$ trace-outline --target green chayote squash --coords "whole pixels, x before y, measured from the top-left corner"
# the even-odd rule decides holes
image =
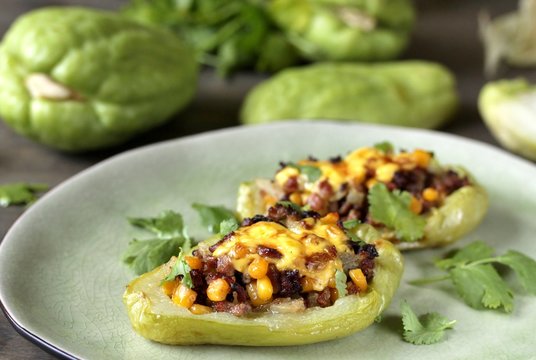
[[[268,2],[267,10],[277,24],[284,30],[289,39],[299,50],[302,56],[311,60],[353,61],[388,60],[397,57],[406,47],[414,21],[415,13],[411,0],[273,0]]]
[[[45,144],[62,150],[79,151],[100,148],[120,143],[136,134],[162,123],[189,102],[195,91],[198,69],[193,53],[174,35],[166,31],[138,24],[112,13],[76,7],[50,7],[33,11],[20,17],[7,32],[0,46],[0,117],[17,132]]]
[[[278,346],[308,344],[343,337],[367,327],[387,308],[399,284],[403,268],[403,261],[399,251],[389,242],[381,239],[374,242],[380,256],[376,259],[374,278],[365,294],[341,297],[332,306],[324,308],[309,308],[303,312],[290,314],[260,313],[256,317],[242,318],[226,313],[213,313],[202,315],[194,315],[187,310],[174,304],[168,296],[164,294],[160,287],[161,281],[168,273],[173,260],[136,279],[129,284],[123,298],[134,330],[148,339],[162,343],[186,345],[197,344],[215,344],[261,346]]]
[[[516,79],[514,80],[502,80],[488,83],[482,88],[479,98],[479,108],[481,115],[489,129],[502,146],[512,151],[530,159],[536,161],[536,86],[529,84],[525,79]]]
[[[457,108],[458,100],[454,76],[444,67],[435,63],[419,61],[406,61],[380,64],[348,64],[326,63],[285,70],[258,85],[247,95],[241,110],[242,121],[247,124],[263,123],[287,119],[328,119],[366,122],[427,128],[437,128],[449,118]]]

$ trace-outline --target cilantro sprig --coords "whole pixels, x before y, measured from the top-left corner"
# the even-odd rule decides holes
[[[314,182],[318,180],[322,177],[322,173],[321,169],[316,166],[310,165],[300,165],[292,162],[285,164],[288,166],[297,169],[300,173],[301,174],[305,176],[309,182]]]
[[[123,262],[129,266],[136,274],[140,275],[153,269],[167,261],[180,250],[186,251],[191,248],[192,242],[188,235],[181,215],[172,211],[164,211],[159,216],[152,218],[130,218],[128,219],[131,224],[154,234],[156,238],[145,240],[141,240],[133,239],[122,257]]]
[[[37,183],[10,183],[6,184],[0,184],[0,207],[7,207],[13,205],[29,205],[37,200],[37,194],[48,190],[48,185]]]
[[[225,235],[228,233],[238,228],[238,220],[234,212],[222,206],[213,206],[197,203],[191,205],[198,212],[202,225],[207,228],[210,233]]]
[[[190,273],[191,269],[185,260],[184,251],[181,249],[176,261],[173,266],[170,272],[167,276],[163,281],[170,281],[174,280],[178,276],[182,276],[181,283],[189,288],[193,288],[193,282]]]
[[[421,239],[424,235],[424,229],[426,224],[426,220],[410,210],[411,194],[405,191],[396,190],[392,192],[388,190],[386,185],[382,183],[377,183],[371,188],[368,196],[368,200],[370,204],[370,213],[373,219],[383,224],[389,228],[395,230],[397,237],[406,242],[413,242]]]
[[[424,285],[447,280],[451,281],[458,295],[470,306],[477,309],[502,309],[507,313],[513,310],[514,293],[498,272],[494,265],[501,264],[511,268],[517,276],[519,282],[527,293],[536,295],[536,261],[526,255],[512,249],[499,256],[494,256],[494,249],[480,241],[476,241],[459,250],[450,257],[435,262],[438,268],[447,273],[436,277],[415,280],[409,283],[416,285]]]
[[[430,345],[441,341],[445,335],[445,330],[452,329],[457,320],[451,320],[435,312],[431,313],[427,313],[419,317],[413,311],[407,301],[403,300],[400,304],[404,332],[403,333],[403,339],[407,342],[417,345]]]

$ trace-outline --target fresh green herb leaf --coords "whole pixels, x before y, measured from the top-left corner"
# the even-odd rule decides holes
[[[402,321],[404,330],[403,337],[405,341],[417,345],[427,345],[436,343],[442,340],[445,334],[445,330],[452,329],[456,321],[447,319],[447,318],[437,313],[427,313],[419,318],[413,311],[408,303],[404,300],[400,304],[402,316]]]
[[[192,279],[190,274],[191,268],[187,263],[184,258],[184,253],[182,249],[178,256],[176,261],[173,266],[170,273],[163,281],[170,281],[174,280],[178,276],[182,276],[181,283],[189,288],[193,287]]]
[[[223,221],[221,223],[219,227],[220,229],[220,236],[224,236],[238,229],[239,225],[238,221],[234,218],[230,218]]]
[[[202,225],[208,229],[212,233],[222,233],[221,226],[222,222],[229,220],[233,221],[233,219],[235,223],[239,223],[234,212],[222,206],[212,206],[196,203],[195,202],[192,206],[198,213],[201,219]]]
[[[369,224],[362,224],[360,220],[356,219],[351,220],[343,221],[343,227],[346,234],[352,241],[359,243],[372,243],[380,237],[380,233],[372,226]]]
[[[159,239],[167,239],[177,237],[185,237],[185,229],[182,216],[176,212],[168,210],[163,212],[158,216],[154,218],[129,218],[128,220],[131,224],[156,234]]]
[[[300,206],[290,201],[283,200],[276,202],[276,206],[278,204],[288,208],[290,208],[299,213],[301,213],[303,210]]]
[[[436,266],[443,270],[447,270],[451,268],[467,264],[476,261],[492,257],[494,253],[493,248],[486,244],[481,241],[476,241],[471,243],[463,248],[458,250],[452,257],[440,260],[436,262]]]
[[[508,266],[515,272],[520,283],[527,292],[531,294],[536,295],[536,261],[533,259],[519,252],[513,250],[509,250],[505,255],[497,257],[496,261],[500,263]]]
[[[154,233],[159,238],[141,241],[136,239],[131,241],[122,258],[123,262],[133,269],[135,273],[139,275],[149,271],[166,262],[182,248],[185,252],[191,248],[191,240],[188,236],[181,215],[172,211],[165,211],[155,218],[128,218],[129,222],[133,225]]]
[[[48,190],[48,186],[44,184],[32,183],[12,183],[8,184],[4,184],[0,185],[0,207],[7,207],[13,205],[23,205],[30,204],[37,200],[37,193],[42,192]]]
[[[394,147],[391,142],[385,141],[383,142],[377,143],[373,146],[377,149],[387,154],[387,153],[391,153],[394,151]]]
[[[497,309],[502,307],[506,312],[511,312],[513,308],[513,294],[492,265],[488,264],[481,264],[477,265],[473,265],[457,267],[450,270],[451,279],[459,296],[470,306],[477,309],[484,307],[492,309]]]
[[[347,277],[344,271],[338,270],[337,269],[335,273],[336,287],[339,298],[347,295],[347,291],[346,287]]]
[[[344,228],[348,230],[351,230],[357,226],[357,225],[361,224],[361,221],[358,219],[350,219],[352,220],[347,220],[342,223]]]
[[[456,252],[449,257],[436,262],[437,267],[445,271],[447,275],[412,281],[413,285],[422,285],[445,280],[451,280],[457,293],[470,307],[477,308],[502,309],[506,312],[511,312],[513,308],[513,293],[494,267],[492,263],[499,263],[511,267],[516,274],[522,286],[528,293],[536,294],[536,261],[529,257],[519,252],[511,250],[501,256],[494,256],[494,249],[482,242],[478,241],[469,244]]]
[[[185,245],[184,239],[178,238],[172,238],[168,239],[156,239],[140,241],[135,239],[131,241],[122,258],[123,262],[129,266],[136,274],[140,275],[149,271],[166,262],[167,261],[180,250],[181,246]]]
[[[391,192],[387,189],[386,185],[382,183],[378,183],[373,186],[370,191],[368,197],[370,205],[370,213],[373,219],[395,230],[398,237],[403,241],[411,242],[416,241],[422,238],[424,234],[424,228],[426,224],[425,219],[413,213],[409,208],[411,200],[411,195],[407,192],[403,192],[396,190]]]
[[[314,182],[321,178],[322,174],[322,173],[321,169],[315,166],[309,165],[302,165],[296,164],[291,162],[287,164],[287,166],[295,168],[302,174],[306,177],[309,182]]]

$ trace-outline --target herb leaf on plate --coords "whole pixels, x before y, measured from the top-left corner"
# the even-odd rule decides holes
[[[230,222],[234,221],[234,223],[238,224],[238,221],[234,212],[222,206],[211,206],[199,203],[195,203],[191,206],[196,210],[200,217],[202,225],[207,228],[209,232],[214,233],[212,234],[222,233],[221,226],[224,221],[227,221],[227,225],[231,224]]]
[[[442,340],[445,334],[445,330],[452,329],[457,320],[450,320],[443,316],[435,312],[425,314],[419,317],[415,314],[408,303],[404,300],[400,304],[402,316],[402,321],[404,330],[403,335],[404,340],[415,345],[428,345],[436,343]]]

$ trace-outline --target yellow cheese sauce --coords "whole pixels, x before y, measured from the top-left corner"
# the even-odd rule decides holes
[[[342,263],[336,256],[317,266],[308,266],[308,257],[317,254],[330,251],[329,248],[335,247],[337,253],[351,251],[348,244],[348,239],[344,231],[337,225],[338,215],[333,213],[318,220],[307,218],[288,228],[278,223],[262,221],[247,227],[240,228],[228,239],[215,249],[212,255],[216,258],[227,254],[231,258],[235,269],[240,272],[245,273],[249,264],[258,256],[256,249],[260,246],[276,249],[282,256],[278,258],[265,258],[276,266],[279,271],[297,269],[300,274],[309,278],[313,281],[313,289],[319,291],[327,287],[329,282],[334,276],[337,269],[342,270]],[[236,250],[238,243],[241,247],[245,247],[249,250],[246,255],[240,256]],[[310,228],[303,226],[303,222],[313,224]]]

